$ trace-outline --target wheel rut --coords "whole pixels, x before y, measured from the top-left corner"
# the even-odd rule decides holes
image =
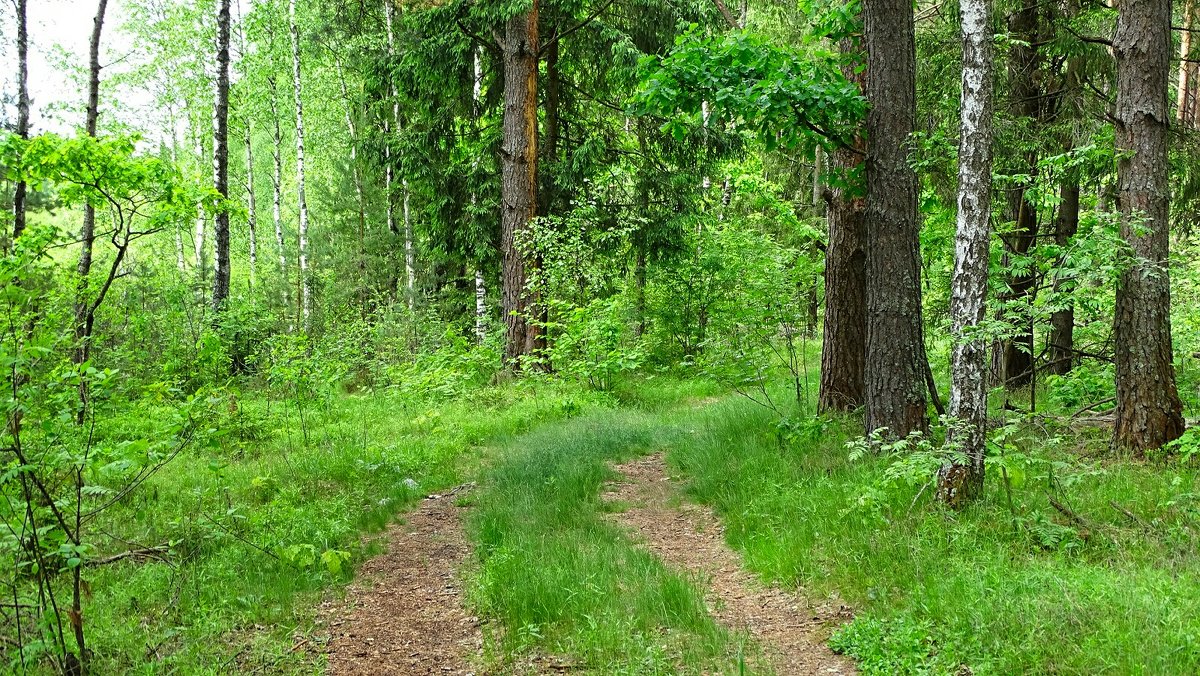
[[[830,625],[848,620],[847,610],[838,604],[814,604],[797,593],[766,586],[742,568],[740,556],[725,544],[722,524],[708,507],[689,503],[677,504],[678,489],[668,474],[661,452],[613,467],[624,476],[624,480],[609,485],[604,498],[629,507],[612,515],[614,519],[634,532],[645,547],[667,565],[700,578],[706,587],[706,602],[713,617],[725,627],[736,632],[746,632],[762,649],[762,656],[747,655],[748,665],[756,671],[767,670],[783,676],[814,674],[857,674],[851,661],[832,652],[825,643]]]
[[[420,675],[471,675],[477,673],[476,662],[484,644],[478,620],[466,610],[459,571],[471,551],[463,531],[460,508],[453,497],[462,487],[444,495],[431,495],[386,532],[387,552],[368,560],[359,571],[359,579],[349,587],[345,603],[327,605],[325,615],[331,636],[328,648],[328,673],[332,676]]]

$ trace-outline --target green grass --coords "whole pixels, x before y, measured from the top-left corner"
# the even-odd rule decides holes
[[[691,495],[716,507],[726,523],[728,541],[744,553],[747,566],[769,580],[804,586],[811,594],[838,594],[855,608],[858,619],[834,636],[833,644],[856,658],[866,674],[953,673],[963,664],[977,673],[1200,673],[1200,486],[1195,469],[1177,464],[1146,464],[1106,457],[1094,434],[1075,435],[1071,430],[1023,428],[1013,451],[1032,457],[1029,473],[1013,479],[1014,519],[998,476],[990,476],[985,498],[961,514],[943,512],[917,484],[886,485],[881,478],[896,458],[871,457],[851,463],[844,442],[860,434],[861,419],[836,419],[803,429],[789,444],[780,444],[776,415],[735,397],[697,413],[692,433],[673,446],[667,458],[689,478]],[[1086,521],[1082,526],[1055,510],[1047,499],[1051,493]],[[1142,523],[1131,522],[1113,503],[1133,512]]]
[[[471,598],[481,614],[493,621],[488,635],[493,662],[510,665],[526,654],[561,655],[578,669],[600,674],[671,674],[735,668],[730,657],[737,641],[716,625],[705,609],[702,590],[690,579],[669,570],[650,554],[634,546],[620,528],[602,518],[601,487],[606,480],[617,478],[606,463],[625,460],[653,449],[679,436],[672,414],[605,410],[518,438],[484,479],[470,519],[470,531],[477,546],[477,565],[472,577]],[[660,390],[651,403],[660,406],[666,399]]]
[[[90,569],[87,576],[93,596],[84,609],[95,673],[160,673],[217,674],[258,669],[273,673],[313,673],[322,670],[319,662],[292,648],[294,642],[312,634],[316,602],[349,579],[353,566],[376,549],[361,536],[381,529],[417,497],[455,483],[477,470],[484,444],[500,444],[545,423],[613,405],[610,397],[543,380],[530,380],[481,390],[451,402],[420,402],[396,393],[339,394],[310,405],[305,413],[306,444],[296,409],[248,395],[237,402],[236,413],[212,424],[225,430],[211,447],[189,450],[97,523],[93,535],[103,554],[128,548],[121,540],[146,545],[173,542],[173,563],[124,562]],[[136,405],[105,424],[131,434],[165,412],[150,405]]]

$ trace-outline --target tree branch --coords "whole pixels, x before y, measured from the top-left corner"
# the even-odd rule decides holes
[[[559,41],[563,38],[581,29],[589,24],[597,18],[607,9],[613,4],[615,0],[606,0],[601,6],[585,19],[569,29],[560,33],[557,33],[539,47],[538,51],[539,59],[544,50],[551,45]]]

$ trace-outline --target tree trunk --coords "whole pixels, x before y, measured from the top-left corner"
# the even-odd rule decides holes
[[[484,274],[477,261],[474,273],[475,285],[475,328],[477,341],[481,344],[486,340],[487,328],[487,317],[486,288]],[[473,51],[473,123],[476,123],[481,112],[481,105],[483,74],[482,61],[478,45]],[[471,200],[473,206],[476,202],[476,195],[472,191]]]
[[[281,296],[285,315],[291,317],[291,302],[290,285],[287,264],[286,245],[283,231],[282,214],[282,145],[283,141],[278,108],[277,91],[274,77],[269,77],[268,81],[273,129],[272,145],[273,167],[272,179],[273,197],[272,214],[282,286]],[[289,318],[289,329],[291,323]]]
[[[1198,66],[1194,61],[1190,61],[1192,48],[1192,31],[1195,25],[1195,0],[1182,0],[1184,6],[1183,25],[1184,30],[1180,34],[1181,38],[1180,47],[1180,64],[1178,76],[1178,83],[1176,113],[1176,121],[1181,127],[1194,126],[1194,89],[1197,82],[1197,74]]]
[[[297,175],[298,221],[299,245],[298,249],[299,271],[301,287],[301,314],[303,330],[307,333],[311,333],[312,295],[312,282],[308,266],[308,239],[309,219],[305,191],[304,129],[303,122],[301,68],[299,32],[296,16],[296,0],[289,0],[289,23],[292,51],[292,69],[296,124]]]
[[[865,203],[859,186],[851,187],[838,180],[832,184],[827,212],[829,239],[825,254],[824,282],[825,286],[824,335],[822,346],[818,408],[820,412],[853,410],[865,405],[866,313],[864,226],[863,219]],[[862,164],[862,152],[866,147],[865,139],[860,134],[854,138],[854,149],[837,148],[831,156],[831,170],[835,176],[848,177],[854,174]],[[867,72],[859,70],[856,60],[842,65],[843,74],[862,90],[866,84]],[[847,37],[840,44],[841,53],[848,57],[861,51],[856,41]]]
[[[1037,47],[1041,42],[1039,31],[1041,0],[1024,0],[1010,21],[1010,30],[1021,43],[1013,45],[1009,66],[1014,114],[1026,118],[1035,131],[1041,129],[1046,100],[1042,95],[1040,54]],[[1019,326],[1013,336],[998,343],[997,370],[1000,379],[1008,389],[1014,389],[1030,384],[1033,373],[1033,346],[1032,317],[1027,312],[1017,320]],[[1027,194],[1030,184],[1019,184],[1008,193],[1010,217],[1017,223],[1015,229],[1001,238],[1006,246],[1005,268],[1011,256],[1022,257],[1027,255],[1036,242],[1040,225],[1037,210]],[[1037,279],[1031,266],[1024,272],[1007,272],[1004,300],[1018,307],[1031,303]],[[1038,155],[1034,150],[1025,154],[1025,166],[1019,170],[1034,177],[1038,169]]]
[[[197,211],[193,242],[194,264],[201,283],[206,279],[207,263],[205,256],[205,244],[207,229],[207,223],[204,208],[200,206]],[[204,156],[204,146],[199,132],[193,125],[192,132],[195,152],[198,163]]]
[[[257,273],[257,213],[254,182],[254,168],[252,142],[252,131],[249,118],[247,116],[245,130],[245,139],[247,183],[247,219],[249,242],[249,281],[251,289],[255,286]]]
[[[16,0],[17,40],[18,65],[17,80],[18,93],[17,98],[17,117],[15,133],[19,138],[29,139],[29,120],[30,116],[28,82],[28,45],[27,0]],[[26,225],[26,204],[27,184],[23,181],[18,181],[14,187],[13,208],[14,217],[12,234],[14,243],[24,230]]]
[[[90,344],[94,318],[90,312],[89,285],[95,237],[95,209],[90,203],[85,205],[80,235],[81,250],[77,268],[77,288],[74,312],[76,345],[75,364],[83,364],[90,357]],[[95,137],[97,132],[100,73],[99,53],[102,30],[108,0],[99,0],[89,45],[89,72],[85,124],[85,134]],[[81,387],[81,397],[86,404],[86,390]]]
[[[1114,324],[1117,402],[1113,445],[1140,454],[1178,438],[1184,431],[1181,402],[1177,392],[1173,360],[1170,318],[1167,125],[1171,11],[1171,0],[1142,0],[1120,3],[1113,48],[1117,63],[1118,89],[1115,114],[1121,232],[1134,258],[1118,281]]]
[[[410,312],[415,310],[416,283],[415,254],[410,206],[410,192],[408,183],[405,178],[402,182],[402,205],[404,236],[404,246],[406,281],[406,293],[407,305]]]
[[[477,268],[474,272],[475,306],[475,332],[477,341],[482,344],[486,340],[487,330],[486,324],[487,318],[486,291],[485,281],[482,270]]]
[[[214,188],[224,201],[228,197],[228,142],[230,46],[230,0],[220,0],[217,25],[217,71],[214,136]],[[215,255],[215,272],[212,296],[212,307],[217,316],[223,311],[230,292],[230,216],[227,207],[221,206],[214,215]]]
[[[939,471],[938,498],[955,509],[979,496],[983,487],[987,412],[986,343],[973,333],[985,318],[989,259],[992,175],[993,100],[991,0],[960,0],[960,8],[963,54],[962,95],[959,150],[957,222],[955,242],[955,265],[952,283],[951,307],[952,337],[950,416],[955,422],[948,428],[948,444],[965,454],[966,463],[948,463]]]
[[[866,384],[866,430],[885,428],[891,438],[928,430],[920,277],[919,223],[917,216],[917,177],[908,162],[909,139],[915,125],[915,36],[913,6],[909,0],[863,0],[868,61],[867,99],[870,107],[867,119],[866,196],[865,200],[867,335]]]
[[[1064,375],[1072,370],[1074,362],[1074,309],[1072,304],[1054,312],[1051,317],[1051,332],[1049,342],[1048,363],[1045,370],[1051,374]],[[1061,185],[1061,202],[1055,230],[1055,242],[1058,247],[1065,249],[1078,230],[1080,207],[1080,189],[1078,179],[1073,177]],[[1055,293],[1066,293],[1065,280],[1055,279],[1054,287]]]
[[[357,209],[358,266],[359,278],[359,299],[361,316],[365,319],[367,314],[368,292],[366,274],[366,246],[365,241],[366,219],[366,206],[362,176],[358,160],[358,152],[359,138],[353,114],[353,108],[340,59],[336,54],[334,58],[342,97],[345,105],[345,118],[349,135],[349,150],[352,178],[355,190]]]
[[[538,0],[533,0],[531,9],[506,21],[502,43],[504,74],[504,113],[503,117],[501,254],[502,258],[502,304],[507,328],[505,358],[508,363],[518,365],[518,358],[532,355],[541,345],[541,328],[532,322],[537,303],[536,295],[525,289],[532,262],[521,250],[519,241],[535,216],[537,208],[537,89],[538,63]]]
[[[395,180],[391,148],[391,132],[399,127],[399,107],[394,86],[389,83],[388,92],[392,100],[391,116],[383,115],[384,145],[385,193],[386,218],[388,233],[397,240],[400,234],[395,215],[394,184]],[[392,0],[384,0],[384,4],[387,40],[387,51],[389,58],[395,55],[394,15],[394,6]],[[395,266],[390,264],[388,292],[394,298],[398,291],[398,276],[395,272]]]

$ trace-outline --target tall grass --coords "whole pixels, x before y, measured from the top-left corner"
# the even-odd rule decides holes
[[[106,516],[95,528],[111,536],[105,545],[115,551],[142,545],[172,544],[171,563],[128,561],[93,568],[87,574],[94,596],[84,609],[96,673],[159,673],[218,674],[259,669],[271,673],[309,673],[320,670],[319,660],[292,646],[299,641],[318,648],[322,635],[312,627],[319,596],[348,580],[356,563],[376,549],[361,536],[380,529],[420,496],[460,481],[477,470],[484,445],[500,444],[542,424],[610,406],[610,398],[554,382],[530,381],[479,390],[464,398],[447,402],[424,401],[395,392],[332,395],[309,404],[302,432],[297,410],[247,392],[227,419],[213,421],[212,445],[189,450]],[[138,403],[109,424],[127,430],[162,413]]]
[[[777,415],[735,398],[695,413],[694,431],[673,445],[667,458],[689,478],[692,497],[715,506],[723,518],[729,543],[744,552],[746,564],[767,579],[804,587],[810,595],[839,595],[853,606],[859,619],[835,636],[834,644],[857,658],[867,674],[954,673],[965,664],[975,673],[1200,673],[1200,486],[1195,468],[1173,464],[1146,464],[1105,457],[1095,444],[1078,442],[1072,429],[1051,429],[1028,435],[1010,451],[1032,457],[1028,475],[1011,478],[1013,511],[1000,476],[989,476],[987,493],[978,504],[959,514],[942,511],[919,486],[888,484],[882,477],[897,458],[873,456],[852,463],[843,444],[861,433],[861,419],[845,418],[810,423],[787,441],[780,441]],[[1079,522],[1051,506],[1050,495],[1075,514]]]
[[[500,661],[511,661],[526,653],[562,654],[575,667],[602,674],[656,674],[695,673],[719,663],[730,651],[731,638],[708,616],[698,582],[666,568],[646,551],[634,546],[620,528],[602,518],[601,487],[605,481],[617,478],[607,464],[639,455],[678,437],[668,416],[626,411],[605,411],[535,432],[515,441],[498,465],[486,475],[471,518],[471,531],[479,546],[471,596],[483,615],[498,621],[490,639]]]

